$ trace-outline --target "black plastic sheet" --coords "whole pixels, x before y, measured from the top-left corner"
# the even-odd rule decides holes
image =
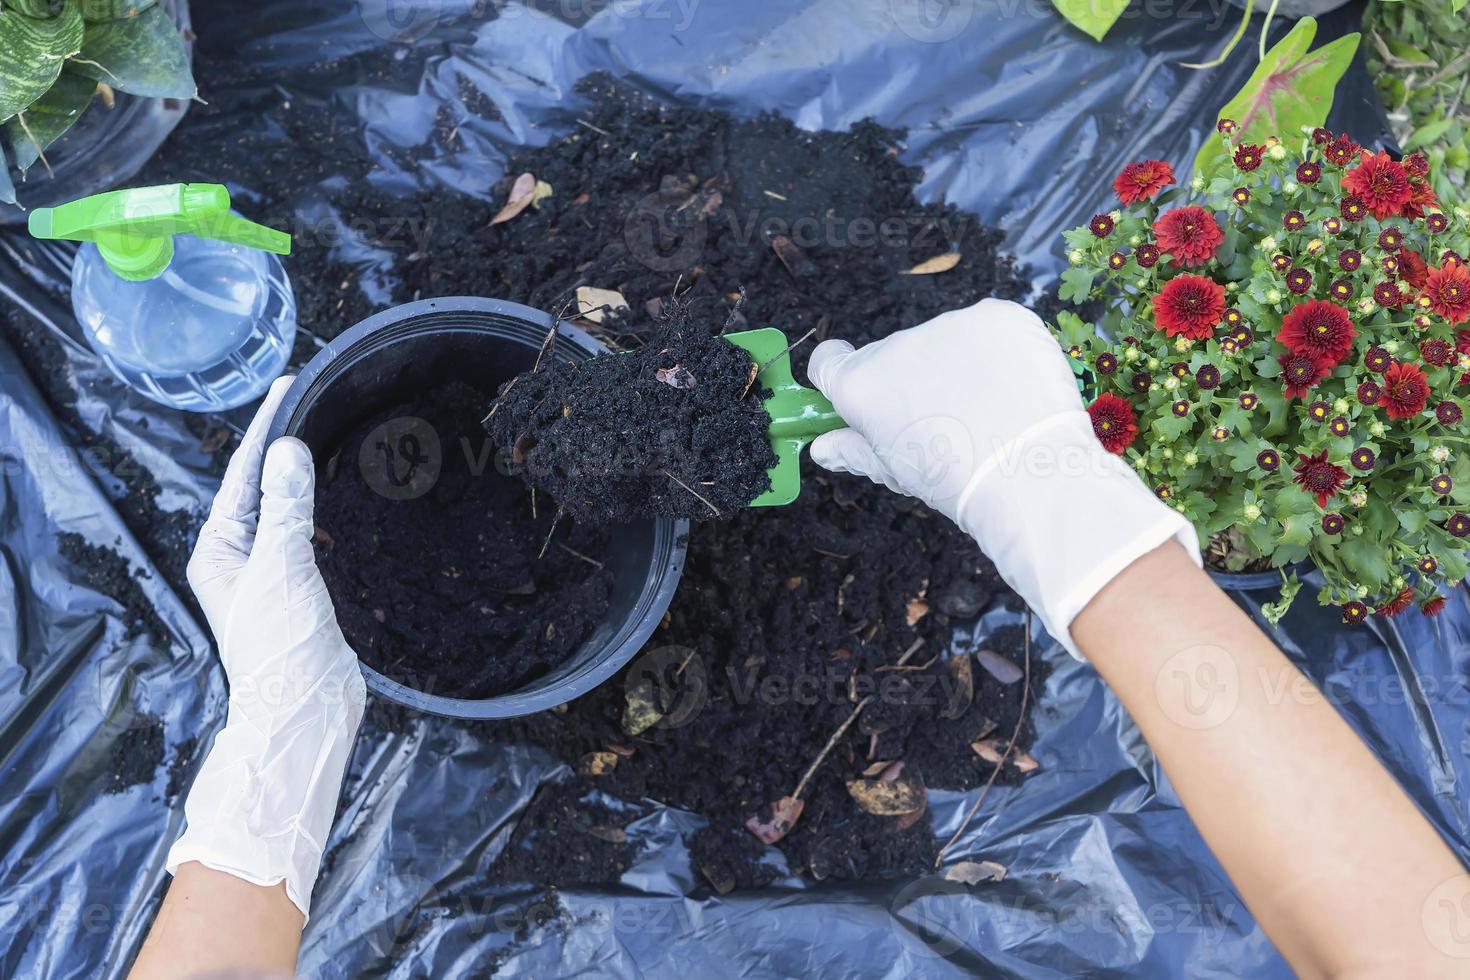
[[[1285,966],[1199,838],[1140,736],[1095,674],[1040,637],[1053,668],[1037,709],[1039,771],[1018,788],[996,788],[952,855],[1006,865],[1005,881],[967,888],[935,877],[854,885],[787,879],[765,890],[718,897],[689,869],[684,843],[701,818],[645,800],[629,830],[641,856],[615,889],[559,891],[489,885],[486,874],[538,786],[568,771],[539,750],[484,742],[450,722],[421,716],[402,731],[372,730],[356,748],[301,956],[305,976],[595,975],[634,976],[1289,975]],[[667,97],[747,114],[771,108],[810,128],[844,127],[865,116],[910,129],[908,159],[925,167],[924,198],[949,200],[1002,228],[1042,285],[1060,269],[1059,232],[1107,205],[1109,175],[1141,154],[1184,162],[1204,137],[1212,111],[1251,71],[1248,44],[1217,72],[1187,72],[1178,62],[1208,60],[1235,26],[1224,3],[1135,4],[1102,45],[1066,26],[1046,4],[1005,0],[762,3],[715,0],[571,0],[527,6],[475,0],[362,0],[362,5],[277,3],[194,6],[201,43],[241,45],[274,73],[282,97],[327,100],[358,122],[388,185],[410,190],[419,179],[396,162],[415,150],[427,179],[485,198],[515,146],[543,144],[574,125],[577,79],[604,69]],[[183,817],[178,798],[223,717],[225,685],[205,631],[120,521],[115,461],[77,454],[78,432],[61,427],[9,348],[0,343],[0,742],[6,790],[0,804],[0,975],[108,977],[126,972],[162,892],[164,855]],[[1460,795],[1470,737],[1466,595],[1457,589],[1445,614],[1347,630],[1305,596],[1277,632],[1281,643],[1380,756],[1462,856],[1470,855],[1470,828]],[[160,505],[196,520],[215,487],[195,429],[114,383],[82,344],[63,297],[70,251],[0,232],[0,292],[64,341],[57,372],[82,425],[148,468],[161,486]],[[118,548],[166,625],[167,637],[127,636],[128,615],[58,550],[59,531]],[[112,749],[154,715],[163,720],[163,762],[149,782],[108,793]],[[372,50],[424,60],[416,91],[376,88],[337,59]],[[1381,142],[1382,122],[1361,60],[1341,87],[1334,124]],[[393,273],[392,257],[345,241],[340,250],[371,294]],[[934,833],[947,840],[973,796],[932,793]],[[459,128],[451,153],[430,140],[430,120],[443,107]],[[1359,12],[1351,7],[1326,18],[1319,41],[1354,28]],[[466,84],[494,104],[495,113],[473,113],[461,99]],[[312,220],[351,221],[305,199],[298,212]],[[977,631],[1017,617],[993,609]]]

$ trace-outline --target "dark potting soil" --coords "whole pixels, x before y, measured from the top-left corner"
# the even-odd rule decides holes
[[[158,716],[145,715],[137,718],[112,744],[104,793],[111,794],[121,793],[132,786],[149,783],[163,761],[165,748],[164,728],[162,720]]]
[[[652,516],[701,520],[728,518],[771,486],[767,472],[776,462],[767,435],[770,419],[761,402],[770,392],[755,383],[755,366],[746,352],[718,336],[721,326],[692,322],[683,304],[673,301],[663,305],[652,339],[637,349],[570,364],[544,359],[537,369],[514,377],[502,387],[485,424],[501,453],[530,485],[547,491],[572,518],[591,523],[621,523]]]
[[[566,661],[607,611],[613,576],[600,564],[608,551],[606,532],[561,518],[545,499],[538,506],[526,485],[495,470],[489,441],[479,424],[491,395],[466,383],[452,382],[377,412],[357,425],[321,469],[317,490],[317,558],[347,640],[367,665],[420,691],[469,698],[489,697],[520,687]],[[404,433],[384,426],[405,416],[423,421]],[[433,450],[427,429],[437,435],[438,451]]]
[[[438,125],[424,146],[374,161],[355,122],[330,97],[282,89],[271,61],[242,55],[233,39],[207,37],[197,47],[208,105],[196,105],[157,160],[159,179],[222,180],[243,189],[250,217],[299,230],[290,266],[302,327],[293,365],[304,363],[319,343],[380,308],[422,297],[471,294],[501,297],[556,312],[581,285],[619,291],[634,313],[597,329],[621,347],[649,340],[648,317],[677,290],[700,322],[722,323],[733,314],[742,285],[749,294],[730,329],[764,326],[863,343],[988,295],[1023,300],[1031,280],[1001,249],[1002,233],[953,208],[914,200],[920,169],[901,164],[902,134],[863,122],[846,132],[807,133],[774,115],[741,120],[716,111],[665,106],[596,76],[579,88],[581,127],[510,162],[494,202],[458,195],[417,162],[426,157],[459,164],[456,139]],[[874,762],[899,761],[928,787],[971,788],[984,784],[995,768],[969,746],[983,730],[1003,739],[1022,716],[1024,680],[1003,683],[975,662],[970,705],[954,715],[942,686],[961,687],[941,656],[954,626],[994,602],[1016,603],[971,541],[939,515],[855,477],[825,474],[804,461],[804,490],[799,502],[695,527],[681,589],[649,648],[685,648],[649,699],[663,718],[634,736],[623,726],[639,664],[563,710],[509,723],[469,726],[486,737],[540,743],[576,767],[590,754],[613,754],[617,764],[572,780],[624,799],[655,798],[696,810],[711,826],[692,841],[694,863],[714,888],[756,886],[774,877],[773,852],[745,830],[745,821],[792,791],[853,708],[849,685],[898,676],[892,690],[866,708],[805,786],[803,815],[778,846],[789,869],[830,878],[928,872],[938,845],[926,820],[874,815],[860,807],[845,784]],[[542,830],[535,867],[505,857],[494,872],[506,879],[587,877],[582,853],[600,838],[548,813],[583,804],[542,792],[523,818]],[[344,76],[411,94],[420,87],[425,42],[398,60],[320,66],[334,88]],[[489,225],[516,175],[526,170],[553,186],[555,194],[506,223]],[[406,710],[376,701],[361,737],[379,739],[409,728]],[[318,220],[323,207],[359,227],[342,248]],[[900,274],[945,251],[961,254],[957,266],[939,275]],[[1026,662],[1025,646],[1000,633],[982,641],[1019,667]],[[483,98],[452,105],[457,126],[489,117]],[[630,860],[619,850],[592,875],[612,883]],[[786,693],[829,675],[833,685],[817,698]],[[679,707],[702,675],[705,693],[696,714]],[[1029,706],[1046,673],[1033,656]],[[792,352],[800,381],[810,343]],[[997,781],[1014,783],[1022,774],[1008,763]],[[901,671],[896,662],[921,638],[922,645]],[[1030,744],[1029,720],[1020,728],[1019,746]],[[871,234],[885,220],[898,234]]]

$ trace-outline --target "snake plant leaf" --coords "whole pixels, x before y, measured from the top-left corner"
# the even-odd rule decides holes
[[[5,131],[15,156],[15,166],[23,173],[36,162],[41,153],[74,124],[96,93],[97,82],[68,68],[62,72],[54,85],[40,98],[5,124]]]
[[[0,122],[8,119],[44,94],[56,80],[66,59],[82,47],[84,24],[75,2],[67,2],[56,16],[48,19],[31,18],[8,8],[0,10]]]
[[[13,205],[17,204],[17,200],[14,185],[9,173],[9,167],[3,146],[0,146],[0,202]]]
[[[105,82],[117,90],[144,97],[189,99],[195,95],[196,87],[190,68],[187,50],[178,29],[162,8],[155,5],[134,16],[116,20],[88,23],[80,57],[72,62],[76,70],[98,81]]]
[[[1323,125],[1333,104],[1335,88],[1349,67],[1361,39],[1358,33],[1347,34],[1313,51],[1309,50],[1318,28],[1314,17],[1305,17],[1267,53],[1243,88],[1220,110],[1219,117],[1237,121],[1236,143],[1262,143],[1273,134],[1290,143],[1299,139],[1305,130]],[[1196,173],[1207,174],[1226,156],[1221,140],[1208,137],[1196,158]]]
[[[87,22],[106,21],[134,17],[157,4],[157,0],[80,0],[81,12]]]
[[[1131,0],[1051,0],[1054,6],[1066,20],[1098,41],[1102,41],[1104,37],[1128,6]]]

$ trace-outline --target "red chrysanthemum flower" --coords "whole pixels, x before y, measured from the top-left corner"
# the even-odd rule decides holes
[[[1307,269],[1298,267],[1290,271],[1286,277],[1286,285],[1292,293],[1300,295],[1309,291],[1312,285],[1312,275]]]
[[[1446,605],[1446,598],[1442,595],[1436,595],[1423,603],[1420,608],[1422,613],[1426,616],[1436,616],[1443,612]]]
[[[1184,274],[1170,280],[1153,299],[1155,326],[1170,336],[1182,336],[1195,340],[1208,339],[1222,319],[1225,308],[1225,292],[1222,286],[1203,276]]]
[[[1333,281],[1329,287],[1329,292],[1333,299],[1342,302],[1346,302],[1351,299],[1354,293],[1353,285],[1351,281],[1347,279],[1338,279]]]
[[[1446,522],[1445,528],[1453,537],[1464,538],[1470,535],[1470,516],[1459,511],[1450,516]]]
[[[1359,600],[1351,600],[1340,607],[1343,621],[1348,624],[1353,625],[1363,622],[1368,614],[1368,607]]]
[[[1325,145],[1331,143],[1334,138],[1334,134],[1329,130],[1323,127],[1317,127],[1312,130],[1311,139],[1314,144],[1321,145]]]
[[[1375,609],[1378,615],[1390,618],[1398,615],[1407,609],[1413,602],[1413,593],[1410,588],[1406,587]]]
[[[1427,283],[1429,268],[1421,254],[1413,250],[1405,248],[1399,251],[1398,277],[1404,282],[1417,289],[1423,289]]]
[[[1419,571],[1426,575],[1434,575],[1438,569],[1438,563],[1432,556],[1426,555],[1421,558],[1417,564]]]
[[[1470,318],[1470,269],[1462,263],[1446,264],[1427,272],[1423,293],[1429,298],[1431,310],[1454,326]]]
[[[1446,400],[1440,403],[1436,408],[1435,412],[1437,420],[1442,424],[1448,426],[1457,425],[1464,417],[1463,409],[1455,402]]]
[[[1211,213],[1199,206],[1185,206],[1167,211],[1156,220],[1153,227],[1158,245],[1163,252],[1171,255],[1176,263],[1187,266],[1197,266],[1208,262],[1224,239],[1223,232]]]
[[[1440,474],[1430,480],[1430,488],[1432,492],[1439,496],[1446,496],[1451,493],[1454,487],[1453,479],[1447,474]]]
[[[1329,367],[1339,363],[1348,353],[1357,334],[1347,310],[1329,301],[1313,300],[1297,304],[1283,319],[1277,338],[1290,352],[1306,355]]]
[[[1346,520],[1341,514],[1333,513],[1328,513],[1322,517],[1321,522],[1322,530],[1329,535],[1336,535],[1341,533],[1346,527]]]
[[[1244,187],[1240,187],[1235,189],[1232,193],[1232,198],[1235,203],[1242,207],[1246,206],[1251,201],[1251,193],[1249,189]]]
[[[1114,393],[1108,392],[1100,395],[1087,409],[1095,435],[1109,453],[1120,454],[1133,442],[1138,433],[1135,411],[1127,401]]]
[[[1362,260],[1362,256],[1361,252],[1355,249],[1344,249],[1338,256],[1337,261],[1340,269],[1349,272],[1355,271],[1361,266]]]
[[[1308,161],[1299,165],[1296,170],[1296,178],[1299,183],[1308,185],[1317,183],[1320,180],[1322,171],[1320,165],[1314,162]]]
[[[1426,226],[1431,233],[1438,234],[1442,233],[1448,229],[1449,223],[1447,216],[1440,212],[1435,212],[1427,215],[1426,220]]]
[[[1385,281],[1377,284],[1374,290],[1374,300],[1382,307],[1393,309],[1403,304],[1405,298],[1398,289],[1397,284],[1391,281]]]
[[[1359,447],[1350,454],[1350,461],[1354,468],[1363,472],[1371,471],[1376,463],[1376,458],[1372,450],[1365,447]]]
[[[1453,351],[1449,343],[1439,339],[1430,339],[1420,343],[1420,351],[1422,359],[1428,364],[1438,367],[1446,366],[1451,358]]]
[[[1160,253],[1157,247],[1151,243],[1146,242],[1137,247],[1135,254],[1135,261],[1143,268],[1151,268],[1159,261]]]
[[[1129,205],[1152,198],[1168,185],[1174,183],[1175,176],[1171,167],[1168,163],[1156,160],[1146,160],[1127,164],[1115,180],[1113,187],[1122,204]]]
[[[1407,362],[1394,362],[1385,371],[1381,400],[1389,419],[1400,420],[1414,416],[1424,409],[1430,389],[1425,375],[1418,366]]]
[[[1427,180],[1411,178],[1410,183],[1411,195],[1409,201],[1404,207],[1402,211],[1403,216],[1413,219],[1423,217],[1440,206],[1438,198]]]
[[[1278,362],[1282,368],[1282,377],[1285,396],[1288,400],[1304,397],[1330,373],[1330,367],[1308,354],[1290,352],[1278,356]]]
[[[1417,177],[1423,178],[1429,174],[1429,161],[1426,155],[1418,150],[1405,156],[1401,162],[1405,170],[1412,178]]]
[[[1106,238],[1111,234],[1115,227],[1115,223],[1112,217],[1106,214],[1098,214],[1093,216],[1089,224],[1089,228],[1094,235],[1099,238]]]
[[[1234,119],[1226,118],[1220,118],[1217,123],[1217,131],[1223,134],[1228,134],[1234,131],[1237,127],[1237,123]]]
[[[1334,138],[1325,148],[1323,152],[1327,160],[1337,166],[1345,166],[1358,156],[1361,149],[1360,145],[1345,133]]]
[[[1379,220],[1401,214],[1412,197],[1409,176],[1401,164],[1395,161],[1385,152],[1374,153],[1363,151],[1359,165],[1348,170],[1341,180],[1344,189],[1361,200],[1370,213]]]
[[[1376,345],[1369,348],[1364,355],[1364,365],[1371,371],[1378,373],[1384,372],[1393,361],[1385,348]]]
[[[1264,148],[1256,144],[1243,143],[1236,148],[1233,155],[1233,160],[1237,168],[1244,172],[1250,172],[1255,170],[1262,164]]]
[[[1344,220],[1351,222],[1359,222],[1366,219],[1369,212],[1366,203],[1359,197],[1355,195],[1347,195],[1339,202],[1339,213]]]
[[[1347,470],[1328,461],[1328,452],[1324,450],[1314,455],[1300,454],[1294,469],[1293,482],[1315,497],[1320,507],[1326,507],[1329,499],[1348,482]]]

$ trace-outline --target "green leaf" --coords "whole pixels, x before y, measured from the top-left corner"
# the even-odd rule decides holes
[[[187,50],[177,29],[161,7],[154,6],[135,17],[88,24],[79,60],[74,63],[77,70],[118,90],[145,97],[189,99],[196,94],[196,86],[190,70]]]
[[[1263,616],[1273,625],[1278,624],[1288,611],[1300,589],[1302,584],[1295,573],[1288,575],[1283,575],[1283,582],[1281,588],[1281,597],[1278,601],[1263,603],[1261,609]]]
[[[9,167],[3,146],[0,146],[0,202],[15,205],[17,201],[14,185],[9,173]]]
[[[7,9],[0,11],[0,121],[7,120],[43,95],[57,79],[65,60],[82,46],[84,25],[78,9],[73,3],[67,3],[58,16],[48,19],[35,19]]]
[[[1239,127],[1235,135],[1236,142],[1264,143],[1267,136],[1277,135],[1288,141],[1306,129],[1322,126],[1333,104],[1334,89],[1346,71],[1359,45],[1359,33],[1346,34],[1314,51],[1308,51],[1318,29],[1314,17],[1305,17],[1279,42],[1269,50],[1243,88],[1221,110],[1218,117],[1234,119]],[[1222,140],[1207,139],[1196,158],[1196,169],[1203,173],[1226,158]]]
[[[155,6],[157,0],[79,0],[83,17],[88,21],[107,21],[137,16],[146,10]]]
[[[1427,514],[1422,510],[1406,507],[1397,512],[1398,521],[1403,530],[1409,534],[1413,534],[1422,530],[1427,521]]]
[[[1156,417],[1151,423],[1151,427],[1160,442],[1169,443],[1176,441],[1183,433],[1191,428],[1195,421],[1192,414],[1181,417],[1174,415],[1171,410]]]
[[[1094,273],[1080,268],[1069,268],[1062,273],[1060,278],[1062,284],[1058,293],[1059,297],[1062,301],[1080,304],[1086,301],[1090,294],[1094,279]]]
[[[1372,593],[1377,593],[1384,587],[1393,574],[1385,555],[1385,550],[1377,541],[1365,536],[1344,538],[1336,550],[1346,567],[1356,575],[1353,583],[1364,586]]]
[[[1098,41],[1101,41],[1129,4],[1129,0],[1052,0],[1053,4],[1066,20]]]
[[[1436,143],[1453,127],[1457,125],[1458,121],[1452,117],[1428,123],[1414,131],[1403,144],[1403,149],[1407,151]]]
[[[16,167],[23,173],[36,162],[40,154],[67,130],[77,120],[96,92],[96,81],[68,70],[62,72],[54,85],[42,96],[16,117],[4,124],[10,144],[14,151]]]
[[[1056,319],[1056,329],[1062,340],[1064,346],[1076,345],[1081,346],[1094,339],[1096,335],[1092,325],[1083,320],[1073,312],[1064,310],[1058,312]]]

